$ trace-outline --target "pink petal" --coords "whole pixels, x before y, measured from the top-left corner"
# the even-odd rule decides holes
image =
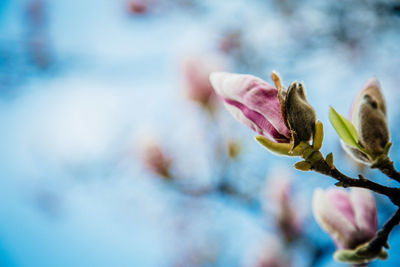
[[[376,203],[374,197],[370,191],[365,189],[357,188],[352,188],[351,193],[351,199],[353,207],[355,211],[355,215],[356,223],[360,231],[365,239],[371,239],[375,234],[378,228],[378,224],[377,211]]]
[[[215,72],[210,75],[210,79],[213,86],[218,95],[223,99],[228,106],[234,107],[235,112],[232,113],[237,119],[259,133],[275,141],[282,142],[288,142],[290,137],[289,130],[284,123],[279,102],[277,95],[277,89],[257,77],[250,75],[225,73],[223,72]],[[238,113],[238,109],[242,115]]]
[[[207,56],[202,56],[192,55],[194,56],[187,57],[183,60],[182,69],[184,76],[186,89],[187,89],[186,93],[190,99],[203,103],[206,103],[214,93],[214,91],[209,78],[210,73],[217,70],[222,68],[222,62],[219,62],[218,58],[211,58]]]
[[[333,188],[326,191],[326,195],[331,202],[341,214],[347,218],[352,224],[356,226],[355,214],[351,201],[349,193],[343,190]]]
[[[348,212],[349,206],[348,208],[346,197],[342,198],[344,194],[337,193],[338,189],[332,189],[325,192],[321,189],[316,189],[313,198],[313,210],[314,216],[322,228],[329,233],[336,242],[339,247],[346,248],[347,246],[357,234],[358,230],[354,222],[354,216],[351,220],[350,212]]]

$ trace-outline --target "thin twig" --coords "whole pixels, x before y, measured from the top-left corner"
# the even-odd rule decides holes
[[[400,182],[400,173],[395,169],[393,161],[391,161],[389,157],[385,156],[377,159],[377,161],[370,167],[372,168],[376,168],[380,170],[381,172],[385,174],[389,177],[397,181],[398,182]]]
[[[400,207],[394,214],[377,233],[376,237],[368,244],[368,251],[374,251],[379,253],[381,251],[382,247],[387,247],[387,244],[389,236],[394,227],[400,223]]]
[[[304,159],[312,165],[311,170],[331,177],[340,182],[335,185],[345,187],[356,187],[368,189],[380,194],[387,196],[396,206],[400,207],[400,189],[384,186],[367,179],[359,174],[359,178],[352,178],[342,173],[334,166],[330,166],[326,161],[322,155],[320,151],[308,150],[303,155]]]

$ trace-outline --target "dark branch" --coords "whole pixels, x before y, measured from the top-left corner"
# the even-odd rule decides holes
[[[345,187],[356,187],[368,189],[380,194],[387,196],[396,206],[400,207],[400,188],[395,188],[387,187],[367,179],[360,175],[359,178],[352,178],[342,173],[334,166],[330,166],[319,151],[309,151],[304,152],[303,158],[312,165],[311,169],[316,172],[329,176],[340,182],[335,185]]]
[[[368,245],[368,251],[375,251],[379,253],[380,250],[381,252],[382,247],[387,247],[387,244],[389,236],[394,227],[400,223],[400,207],[394,214],[386,223],[382,228],[382,229],[378,231],[376,236]]]
[[[372,168],[376,168],[378,169],[389,177],[397,181],[398,182],[400,182],[400,173],[395,169],[393,161],[391,161],[389,157],[385,156],[384,157],[378,158],[375,163],[370,167]]]

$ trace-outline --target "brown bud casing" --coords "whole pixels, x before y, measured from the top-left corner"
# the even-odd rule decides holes
[[[286,97],[285,104],[285,116],[290,129],[292,134],[293,142],[293,147],[295,147],[302,141],[310,141],[314,134],[315,128],[316,118],[316,114],[314,110],[307,100],[305,90],[303,84],[296,81],[289,86]]]

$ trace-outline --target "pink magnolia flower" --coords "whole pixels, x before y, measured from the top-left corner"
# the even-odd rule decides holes
[[[376,78],[370,78],[363,87],[358,96],[353,103],[350,114],[351,120],[357,131],[359,139],[359,143],[368,153],[374,157],[382,154],[386,145],[388,144],[390,137],[386,116],[386,106],[384,98],[381,92],[380,85]],[[342,145],[346,151],[356,160],[363,163],[371,164],[371,158],[356,148],[351,148],[342,141]]]
[[[316,189],[313,198],[313,210],[314,216],[321,227],[330,234],[339,249],[353,249],[360,245],[369,241],[374,237],[378,228],[377,209],[374,197],[369,190],[357,188],[352,188],[351,191],[347,191],[335,188],[332,188],[325,191],[321,189]]]
[[[271,76],[277,88],[254,76],[242,74],[235,74],[223,72],[218,72],[210,74],[210,79],[213,86],[218,95],[222,98],[226,107],[236,119],[248,126],[266,139],[260,138],[257,139],[265,146],[272,151],[281,154],[290,156],[295,148],[302,142],[309,142],[313,136],[315,131],[316,115],[314,110],[307,100],[304,85],[295,81],[291,84],[287,90],[282,86],[279,76],[274,71]],[[288,149],[287,142],[291,144],[289,151]],[[281,145],[275,143],[285,143]]]
[[[274,87],[261,79],[251,75],[226,73],[227,72],[215,72],[210,75],[210,80],[215,90],[224,102],[225,106],[235,118],[255,131],[259,134],[275,142],[282,143],[289,143],[291,138],[290,132],[285,122],[282,114],[280,102],[278,98],[278,90]]]

